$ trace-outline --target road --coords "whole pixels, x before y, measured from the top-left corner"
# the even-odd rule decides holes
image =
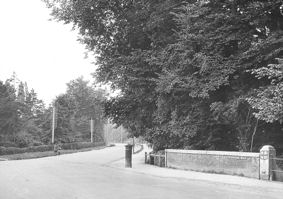
[[[123,159],[124,153],[124,146],[117,146],[115,147],[109,147],[104,149],[37,159],[12,161],[0,161],[0,198],[5,199],[107,199],[180,199],[184,198],[189,199],[207,199],[211,198],[220,199],[234,199],[251,198],[255,199],[262,198],[282,198],[282,191],[270,188],[266,189],[246,186],[236,185],[200,180],[193,180],[178,178],[156,176],[143,173],[136,172],[129,168],[119,168],[111,166],[113,162]]]

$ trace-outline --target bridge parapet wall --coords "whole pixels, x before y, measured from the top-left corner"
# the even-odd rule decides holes
[[[223,151],[214,151],[192,150],[184,150],[166,149],[165,152],[165,161],[166,167],[180,169],[197,171],[204,172],[216,173],[243,176],[252,178],[256,178],[260,179],[260,153],[233,152]]]

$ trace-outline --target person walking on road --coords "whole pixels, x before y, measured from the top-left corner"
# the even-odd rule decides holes
[[[61,143],[55,143],[54,146],[54,152],[56,155],[60,155],[62,147],[61,149]]]

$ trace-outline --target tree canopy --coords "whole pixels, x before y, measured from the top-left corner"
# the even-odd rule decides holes
[[[5,82],[0,81],[0,146],[12,146],[25,147],[35,145],[46,144],[51,143],[52,117],[52,103],[47,108],[42,100],[38,99],[36,92],[32,89],[28,88],[27,84],[19,80],[15,73],[13,76]],[[56,107],[56,117],[55,140],[63,142],[86,141],[90,141],[90,119],[94,119],[94,141],[103,141],[103,128],[105,119],[104,114],[103,105],[106,98],[106,94],[104,90],[95,88],[82,78],[78,78],[67,83],[67,89],[66,93],[59,95],[53,100]]]
[[[48,7],[52,9],[52,14],[55,19],[73,24],[80,32],[79,38],[88,50],[96,52],[98,69],[94,75],[99,82],[110,83],[112,87],[122,90],[120,95],[107,101],[105,108],[106,115],[112,118],[115,123],[122,124],[135,136],[142,135],[153,144],[156,150],[167,148],[187,148],[247,151],[257,149],[263,144],[272,144],[279,145],[283,138],[282,129],[282,87],[281,60],[283,56],[283,17],[280,8],[282,1],[243,0],[167,0],[161,1],[139,0],[110,1],[96,0],[85,1],[81,0],[45,0]],[[269,132],[267,137],[265,132]]]

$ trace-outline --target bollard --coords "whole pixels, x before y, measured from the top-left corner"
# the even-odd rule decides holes
[[[132,166],[132,148],[133,146],[129,144],[127,145],[125,145],[125,167],[131,168]]]

